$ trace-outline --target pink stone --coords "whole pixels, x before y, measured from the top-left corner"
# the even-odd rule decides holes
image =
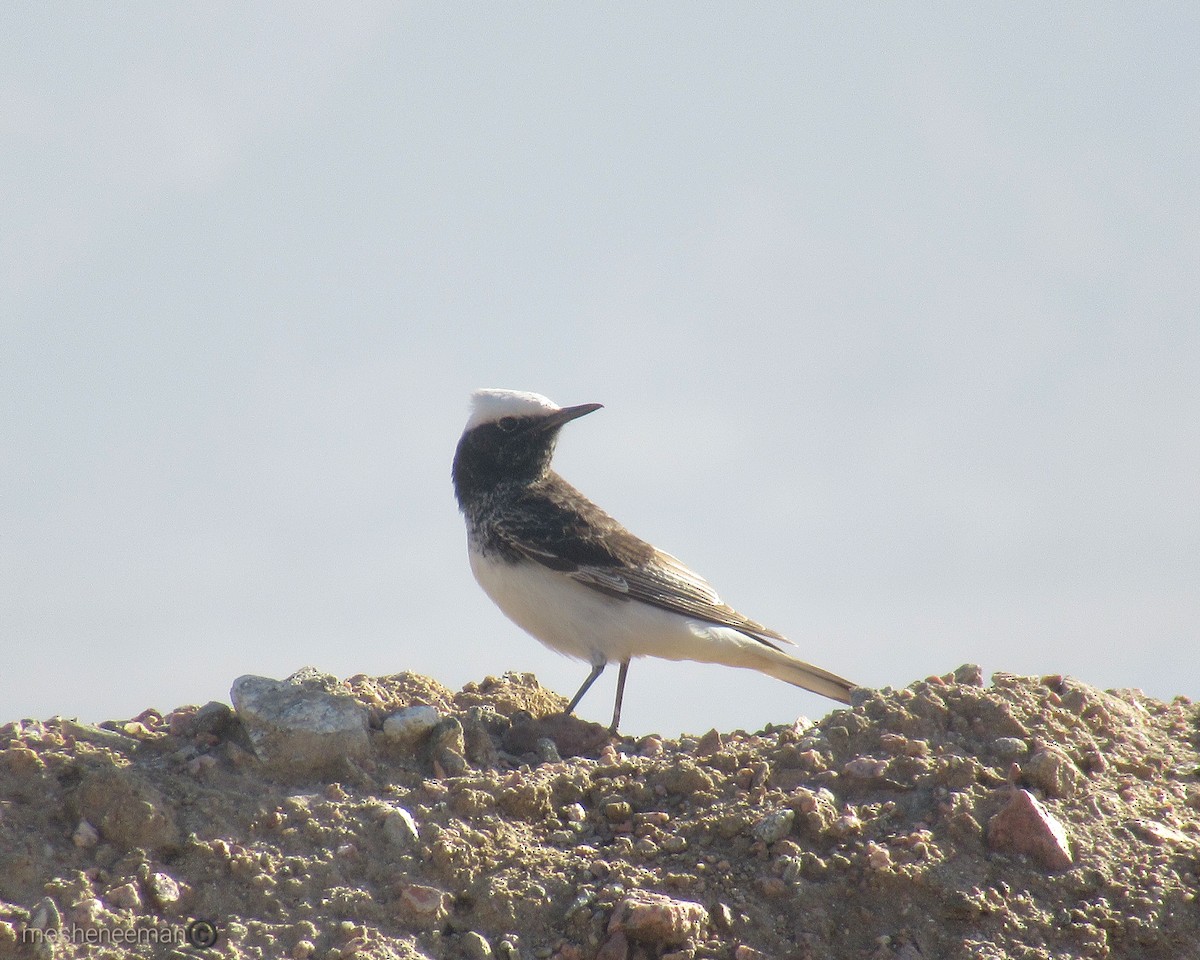
[[[623,932],[629,939],[643,943],[664,946],[678,945],[701,936],[709,921],[708,911],[698,903],[676,900],[661,894],[637,890],[618,905],[608,926],[609,933]]]
[[[991,848],[1000,852],[1024,854],[1046,868],[1052,870],[1067,869],[1073,864],[1073,860],[1065,830],[1058,820],[1028,791],[1016,790],[1005,807],[989,821],[987,833],[988,842]]]
[[[412,923],[431,928],[443,922],[447,916],[449,895],[437,888],[418,884],[407,884],[400,890],[399,901],[400,910],[406,920]]]

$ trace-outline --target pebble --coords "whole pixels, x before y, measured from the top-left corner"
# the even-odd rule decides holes
[[[661,848],[669,853],[681,853],[688,849],[688,843],[685,837],[673,834],[665,837],[661,842]]]
[[[535,740],[535,752],[538,758],[541,763],[561,763],[562,759],[559,753],[557,745],[554,740],[547,737],[543,737]]]
[[[757,821],[751,829],[751,833],[756,839],[769,844],[781,840],[790,834],[796,815],[795,811],[789,808],[784,808],[769,813]]]
[[[95,827],[85,819],[81,819],[78,824],[72,835],[72,841],[76,847],[83,849],[88,849],[96,846],[99,840],[99,834]]]
[[[99,898],[89,897],[72,904],[69,915],[73,924],[88,927],[96,926],[99,919],[104,913],[104,904]]]
[[[277,771],[304,776],[343,770],[346,760],[365,760],[369,754],[368,717],[366,709],[346,693],[328,693],[326,680],[301,672],[284,681],[250,675],[240,676],[232,685],[231,696],[238,718],[246,729],[259,759]]]
[[[462,936],[461,943],[464,954],[468,960],[491,960],[493,953],[490,943],[483,935],[475,931],[469,931]]]
[[[410,812],[402,807],[394,807],[384,812],[382,819],[382,829],[388,840],[398,846],[406,848],[415,844],[419,839],[419,831],[415,820]]]
[[[663,751],[663,742],[661,738],[656,736],[648,736],[640,743],[639,750],[639,755],[645,757],[653,757],[661,755]]]
[[[382,732],[385,738],[399,746],[411,749],[416,747],[440,721],[441,717],[437,709],[426,705],[415,705],[400,709],[386,717],[382,726]]]
[[[61,915],[54,900],[48,897],[42,897],[34,906],[30,912],[30,918],[28,926],[33,929],[44,931],[58,931],[62,925]]]
[[[1159,846],[1175,846],[1194,851],[1200,849],[1200,840],[1181,831],[1160,822],[1146,819],[1131,819],[1127,823],[1130,829],[1150,843]]]
[[[645,944],[660,947],[681,945],[689,940],[700,938],[710,922],[708,911],[699,903],[678,900],[648,891],[635,891],[618,904],[608,925],[608,933],[623,932],[628,939]]]
[[[961,666],[953,672],[953,678],[955,682],[960,684],[979,687],[984,686],[984,677],[982,669],[980,665],[967,663]]]
[[[567,805],[562,808],[562,813],[567,822],[574,823],[581,823],[585,821],[587,815],[586,810],[581,804],[576,802]]]
[[[139,909],[142,904],[141,895],[136,885],[131,882],[117,887],[109,891],[104,897],[110,907],[118,909]]]
[[[621,800],[610,800],[603,803],[603,811],[606,818],[611,822],[624,822],[629,820],[632,816],[632,807],[627,801]]]
[[[888,766],[888,761],[870,757],[858,757],[845,764],[842,771],[845,776],[856,779],[863,780],[879,779],[886,773]]]
[[[1061,824],[1032,794],[1024,790],[1014,790],[1008,804],[988,822],[987,841],[992,849],[1006,853],[1024,854],[1050,871],[1066,869],[1074,863],[1067,836]]]
[[[448,915],[449,902],[449,894],[435,887],[418,884],[406,884],[400,889],[399,910],[402,919],[414,926],[426,929],[434,929],[440,927]]]
[[[161,872],[152,872],[146,882],[147,890],[153,902],[161,909],[168,909],[175,906],[181,898],[181,891],[178,882],[168,874]]]

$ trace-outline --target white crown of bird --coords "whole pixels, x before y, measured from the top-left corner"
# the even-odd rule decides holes
[[[550,414],[562,408],[544,396],[535,393],[493,388],[483,388],[473,392],[470,399],[470,412],[465,429],[469,430],[480,425],[497,421],[504,417],[512,416],[517,417]]]

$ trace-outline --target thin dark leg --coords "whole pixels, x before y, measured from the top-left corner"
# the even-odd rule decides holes
[[[625,684],[630,661],[628,659],[621,661],[617,684],[613,718],[609,730],[611,734],[616,735],[619,723],[622,705]]]
[[[565,711],[568,715],[572,713],[577,705],[588,690],[605,669],[606,663],[602,662],[593,666],[590,673],[570,702]]]

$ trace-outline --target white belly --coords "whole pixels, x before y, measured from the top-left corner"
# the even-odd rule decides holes
[[[688,618],[638,601],[610,597],[570,579],[566,575],[531,562],[510,563],[489,559],[470,549],[470,564],[477,582],[508,618],[554,651],[595,664],[644,656],[760,667],[763,645],[735,630]]]

